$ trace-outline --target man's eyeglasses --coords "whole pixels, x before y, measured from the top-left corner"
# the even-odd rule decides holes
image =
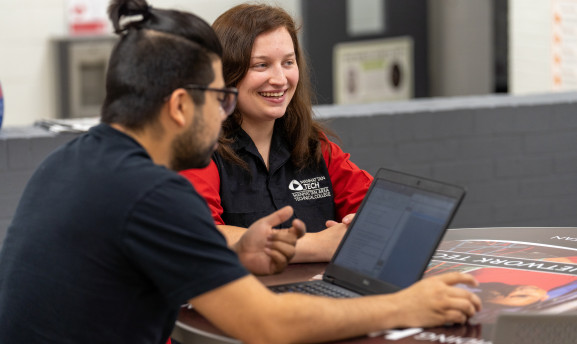
[[[236,105],[238,94],[238,89],[233,87],[217,88],[213,88],[206,86],[200,85],[191,84],[181,87],[186,89],[208,91],[218,92],[222,94],[222,96],[217,98],[219,101],[221,107],[227,116],[231,114],[234,110]]]

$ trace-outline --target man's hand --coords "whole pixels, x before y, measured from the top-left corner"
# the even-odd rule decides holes
[[[399,310],[399,320],[402,326],[411,327],[426,327],[437,326],[449,323],[465,323],[469,317],[473,316],[481,307],[481,302],[477,295],[462,288],[453,286],[459,284],[464,284],[472,286],[476,286],[477,282],[471,275],[455,272],[426,278],[403,290],[397,293]]]
[[[295,255],[297,239],[303,236],[306,232],[306,226],[301,220],[295,219],[290,229],[272,229],[276,226],[289,219],[293,215],[293,210],[289,205],[255,222],[249,227],[236,244],[232,247],[238,255],[243,265],[254,274],[259,275],[273,274],[281,272],[288,264],[291,258]]]

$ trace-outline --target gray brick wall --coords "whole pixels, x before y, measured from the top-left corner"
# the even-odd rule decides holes
[[[349,106],[320,106],[316,108],[317,117],[338,133],[344,150],[348,151],[356,164],[374,174],[381,167],[397,169],[461,185],[469,191],[462,206],[451,227],[534,226],[577,226],[577,93],[558,94],[523,96],[494,95],[488,96],[439,99],[425,99],[403,102]]]
[[[318,106],[314,109],[318,117],[339,134],[342,148],[351,154],[352,160],[361,167],[374,174],[379,167],[393,168],[461,185],[467,188],[468,194],[451,227],[530,226],[577,226],[577,93],[522,96],[500,95],[438,99],[423,99],[401,102],[347,106]],[[0,238],[1,242],[26,182],[36,167],[49,152],[76,136],[75,134],[53,134],[39,128],[25,127],[21,128],[1,128],[0,133]]]
[[[38,165],[49,153],[62,144],[77,136],[76,134],[57,134],[51,133],[43,129],[34,127],[8,127],[0,129],[0,243],[2,242],[7,228],[16,208],[16,207],[26,183]]]

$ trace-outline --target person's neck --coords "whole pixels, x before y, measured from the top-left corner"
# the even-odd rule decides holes
[[[154,133],[152,128],[148,127],[138,131],[131,130],[117,123],[113,123],[109,125],[115,129],[122,132],[136,140],[147,152],[155,164],[164,166],[170,169],[170,162],[171,158],[170,153],[171,151],[170,142],[165,139],[165,135],[161,135],[157,133]]]
[[[241,127],[251,138],[256,147],[260,154],[265,164],[268,169],[269,163],[269,155],[270,149],[274,128],[275,121],[257,122],[252,122],[243,120]]]
[[[270,144],[271,139],[273,134],[275,121],[257,122],[252,122],[243,120],[241,127],[251,138],[255,144],[260,143],[266,143]]]

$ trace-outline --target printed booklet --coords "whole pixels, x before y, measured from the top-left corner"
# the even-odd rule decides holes
[[[452,271],[471,273],[478,281],[480,286],[473,288],[466,286],[462,287],[475,292],[483,301],[483,309],[471,319],[467,326],[449,326],[431,329],[413,329],[389,331],[384,338],[397,343],[439,343],[490,344],[498,314],[504,312],[530,313],[560,313],[577,311],[577,228],[562,227],[544,228],[493,228],[449,229],[431,261],[425,273],[425,277]]]

